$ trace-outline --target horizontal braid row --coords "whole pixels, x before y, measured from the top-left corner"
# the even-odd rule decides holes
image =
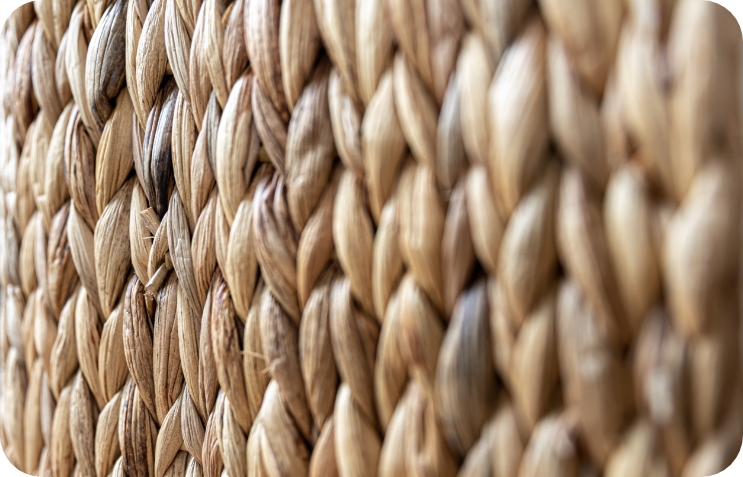
[[[699,476],[720,471],[734,459],[743,431],[743,369],[741,365],[741,170],[743,163],[740,31],[729,12],[700,0],[115,0],[39,0],[14,12],[0,37],[1,127],[0,354],[3,378],[0,442],[12,464],[28,473],[54,477],[389,476]]]

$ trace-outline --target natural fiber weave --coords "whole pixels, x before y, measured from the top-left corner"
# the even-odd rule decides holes
[[[3,372],[0,441],[9,460],[24,472],[53,477],[434,476],[550,477],[699,476],[718,472],[734,460],[743,437],[742,296],[743,202],[743,41],[734,17],[715,4],[694,0],[38,0],[17,10],[4,27],[0,44],[2,211],[0,351]]]

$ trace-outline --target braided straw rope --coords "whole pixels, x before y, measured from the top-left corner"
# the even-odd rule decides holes
[[[37,0],[13,13],[1,36],[0,302],[0,442],[12,464],[27,473],[51,477],[438,476],[704,476],[732,463],[743,435],[742,294],[743,56],[740,28],[720,6],[696,0]]]

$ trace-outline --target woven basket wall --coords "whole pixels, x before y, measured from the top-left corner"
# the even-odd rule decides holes
[[[17,10],[3,28],[0,46],[1,126],[0,353],[3,371],[0,441],[9,460],[24,472],[55,477],[203,477],[286,476],[696,477],[721,471],[737,456],[743,434],[743,375],[741,342],[743,159],[741,32],[732,15],[717,5],[695,0],[38,0]]]

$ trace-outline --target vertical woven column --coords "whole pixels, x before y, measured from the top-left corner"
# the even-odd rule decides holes
[[[122,453],[122,470],[125,475],[138,476],[164,475],[166,471],[184,473],[186,464],[186,454],[177,452],[182,445],[180,414],[184,381],[180,358],[177,310],[180,281],[172,271],[175,252],[169,248],[168,236],[170,217],[168,207],[173,190],[172,135],[178,92],[175,80],[165,72],[169,70],[165,46],[166,1],[134,2],[129,1],[126,19],[126,82],[135,115],[131,128],[134,165],[137,178],[133,188],[128,216],[128,230],[131,235],[130,250],[136,276],[129,281],[125,307],[124,333],[126,360],[132,379],[125,391],[119,419],[119,436]]]
[[[44,47],[39,57],[54,65],[38,69],[40,82],[39,95],[42,100],[42,109],[60,111],[48,145],[44,189],[46,216],[53,217],[51,222],[54,232],[49,235],[49,252],[46,257],[46,288],[71,287],[63,294],[54,293],[60,299],[67,300],[52,307],[53,315],[58,321],[57,333],[51,348],[49,382],[56,405],[51,423],[50,441],[47,445],[49,460],[46,471],[41,469],[39,474],[66,475],[72,471],[76,462],[70,430],[70,413],[74,376],[78,369],[75,318],[75,309],[79,292],[79,283],[70,241],[67,233],[71,208],[70,198],[65,171],[67,156],[67,131],[74,105],[72,98],[66,63],[68,44],[66,31],[70,23],[74,5],[70,2],[40,2],[35,5],[40,27],[39,45]],[[67,269],[66,275],[58,273]],[[53,58],[50,52],[56,52]]]
[[[629,153],[631,160],[612,176],[604,203],[606,229],[625,306],[630,312],[646,312],[636,343],[637,357],[633,365],[638,418],[610,463],[620,473],[640,459],[630,459],[628,449],[641,447],[649,462],[665,454],[671,472],[690,476],[714,473],[737,455],[740,437],[740,345],[739,341],[740,273],[740,193],[737,186],[740,176],[740,62],[740,33],[731,16],[713,4],[683,1],[671,9],[658,9],[656,16],[636,5],[622,42],[617,67],[620,79],[636,74],[638,64],[658,64],[652,53],[664,47],[667,51],[669,91],[657,77],[659,70],[646,69],[617,93],[618,117],[626,126],[627,136],[616,136],[616,151],[626,148],[629,135],[636,137],[637,150]],[[630,221],[643,232],[630,237],[623,225]],[[666,301],[657,304],[658,278]],[[661,219],[648,224],[647,210]],[[642,445],[657,435],[656,444]],[[628,201],[630,205],[620,208],[618,201]],[[729,61],[716,60],[727,54]],[[649,136],[651,128],[660,134]]]
[[[218,12],[198,4],[185,5],[169,0],[166,5],[164,30],[166,51],[178,89],[173,119],[172,142],[173,175],[177,191],[171,201],[173,215],[167,238],[175,271],[179,279],[177,306],[179,350],[184,378],[184,389],[173,430],[173,441],[182,445],[169,445],[169,459],[183,459],[179,446],[187,451],[186,471],[188,475],[216,475],[221,471],[222,458],[217,445],[214,422],[218,384],[211,344],[211,330],[209,321],[215,290],[215,215],[217,198],[213,189],[214,179],[210,164],[214,162],[217,127],[221,110],[214,99],[210,101],[209,90],[197,89],[194,85],[204,84],[209,88],[209,78],[205,63],[207,56],[219,61],[221,54],[212,48],[209,56],[201,53],[205,47],[207,11],[214,17]]]
[[[64,177],[64,157],[66,130],[70,115],[69,103],[71,94],[59,51],[63,49],[63,34],[69,23],[72,7],[67,1],[55,6],[40,2],[34,5],[38,21],[34,39],[32,70],[34,89],[40,108],[40,119],[34,140],[37,148],[35,191],[37,207],[41,214],[41,226],[36,239],[34,258],[36,272],[40,288],[35,314],[34,332],[37,352],[43,359],[43,374],[38,405],[32,412],[40,419],[43,441],[37,436],[32,438],[45,447],[37,474],[50,473],[53,467],[69,465],[69,460],[63,456],[65,444],[58,448],[53,445],[57,442],[69,444],[69,435],[65,433],[58,440],[55,426],[57,401],[61,403],[61,415],[66,414],[61,394],[70,384],[70,376],[77,366],[75,345],[65,338],[73,333],[71,308],[79,282],[69,246],[67,227],[70,209],[69,195]],[[27,422],[27,429],[34,430],[34,424]]]
[[[113,2],[91,6],[82,4],[38,2],[40,18],[58,30],[57,20],[60,7],[68,8],[69,26],[57,56],[58,63],[63,60],[64,70],[57,69],[58,76],[64,74],[71,94],[70,102],[57,123],[56,133],[64,134],[64,176],[71,201],[53,219],[65,226],[64,237],[68,243],[57,247],[68,254],[81,285],[63,308],[54,349],[60,360],[58,374],[54,378],[62,386],[79,364],[79,370],[59,394],[58,411],[55,415],[54,439],[61,445],[52,452],[52,475],[64,475],[74,467],[78,473],[89,475],[107,475],[119,454],[117,426],[122,387],[128,375],[124,360],[123,335],[123,290],[130,261],[126,226],[132,181],[127,179],[131,166],[129,160],[131,135],[116,133],[131,123],[132,107],[127,93],[119,94],[125,82],[124,73],[115,63],[123,61],[125,2]],[[50,234],[49,266],[51,271],[60,259],[52,253]],[[56,164],[58,152],[50,147],[48,162]],[[68,286],[74,282],[64,278]]]
[[[31,472],[37,467],[40,448],[38,422],[32,424],[31,429],[26,430],[26,411],[32,409],[35,400],[37,407],[40,376],[33,376],[36,353],[33,337],[33,319],[25,320],[27,308],[33,308],[39,301],[38,293],[32,295],[38,285],[32,251],[36,236],[42,232],[39,214],[33,215],[36,207],[32,188],[31,140],[26,143],[29,130],[37,116],[38,106],[32,86],[31,67],[35,26],[33,6],[26,6],[12,15],[4,32],[3,72],[4,86],[3,109],[3,265],[3,306],[2,351],[4,368],[3,383],[3,446],[10,461],[19,468]],[[21,249],[26,252],[22,260]],[[28,440],[32,446],[27,450]],[[33,380],[31,387],[29,394],[29,383]]]
[[[320,43],[312,2],[303,0],[287,2],[269,1],[247,2],[245,13],[245,39],[252,68],[255,74],[251,96],[256,129],[273,170],[258,182],[252,206],[252,239],[265,288],[259,299],[258,324],[249,319],[245,339],[255,343],[248,333],[258,333],[263,356],[263,370],[270,378],[247,444],[247,466],[250,475],[306,475],[310,466],[311,447],[319,443],[318,438],[326,440],[332,427],[328,422],[334,386],[327,387],[326,380],[334,384],[336,371],[328,354],[328,310],[330,270],[322,275],[334,247],[330,238],[332,207],[338,174],[334,170],[335,151],[328,107],[329,60],[319,52]],[[318,335],[300,328],[318,319]],[[245,376],[250,380],[256,371]]]

